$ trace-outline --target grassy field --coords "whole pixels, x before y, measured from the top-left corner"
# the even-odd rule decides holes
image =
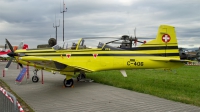
[[[167,99],[181,102],[198,106],[200,106],[200,66],[183,66],[183,67],[176,69],[172,71],[165,71],[160,69],[158,70],[137,69],[133,70],[127,70],[127,74],[128,76],[129,77],[125,78],[121,75],[120,71],[115,70],[111,71],[105,71],[90,73],[87,74],[87,78],[91,78],[92,79],[96,82],[105,84],[121,88],[123,88],[143,93],[149,94],[163,98]]]

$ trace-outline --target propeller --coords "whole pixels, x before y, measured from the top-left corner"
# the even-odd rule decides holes
[[[7,55],[11,57],[7,64],[5,68],[5,70],[9,70],[8,69],[12,61],[15,56],[17,56],[19,55],[15,53],[13,48],[9,41],[6,39],[6,42],[8,46],[11,51],[11,52],[7,54]],[[20,63],[18,63],[21,68],[23,68],[22,64]]]
[[[130,41],[134,41],[134,44],[136,48],[138,42],[141,43],[145,44],[147,42],[145,41],[139,41],[137,37],[136,36],[136,27],[134,30],[134,35],[135,37],[133,39],[131,35]],[[151,38],[139,37],[141,39],[153,39],[155,38]]]

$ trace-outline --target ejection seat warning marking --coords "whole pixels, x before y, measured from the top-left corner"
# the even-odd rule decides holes
[[[95,59],[98,55],[99,54],[93,54],[93,56]]]
[[[71,54],[66,54],[66,57],[69,59],[71,56]]]
[[[16,81],[21,82],[25,75],[27,71],[27,68],[25,66],[21,71],[17,78],[16,77]]]

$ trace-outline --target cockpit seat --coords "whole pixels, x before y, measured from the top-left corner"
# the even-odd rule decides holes
[[[81,46],[80,44],[78,48],[79,49],[86,49],[86,45]],[[72,49],[76,49],[77,45],[78,44],[74,43],[73,44],[71,48]]]

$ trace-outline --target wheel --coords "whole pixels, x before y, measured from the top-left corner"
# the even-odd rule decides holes
[[[32,78],[32,82],[36,83],[37,82],[39,81],[39,77],[37,76],[33,76]]]
[[[79,80],[86,78],[85,74],[79,74],[77,77],[77,81],[81,81]]]
[[[69,87],[73,86],[74,81],[72,80],[74,79],[70,79],[68,80],[64,79],[64,81],[63,82],[65,87]]]

